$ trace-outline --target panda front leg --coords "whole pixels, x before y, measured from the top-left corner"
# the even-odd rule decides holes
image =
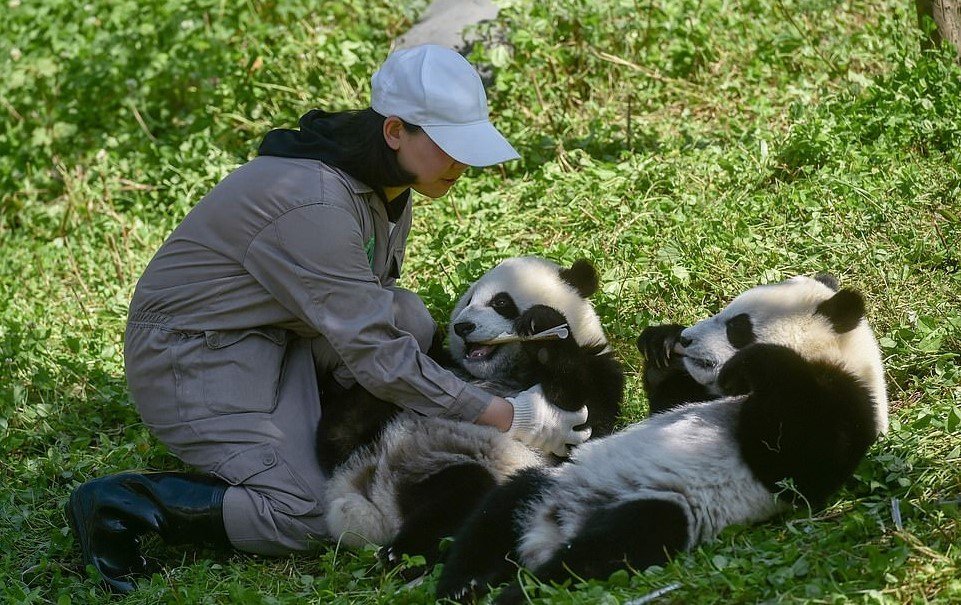
[[[582,346],[570,335],[565,339],[529,341],[523,343],[522,347],[533,369],[533,380],[541,385],[546,398],[553,404],[568,411],[575,411],[587,405],[589,412],[588,424],[591,428],[593,437],[605,436],[613,431],[623,396],[624,379],[622,366],[603,343]],[[527,336],[567,323],[565,316],[555,309],[545,305],[534,305],[515,320],[517,334]]]
[[[519,471],[480,502],[454,537],[454,541],[444,560],[444,567],[437,586],[437,595],[439,599],[447,598],[462,602],[482,596],[491,587],[495,587],[509,580],[517,568],[517,546],[521,536],[518,517],[523,509],[541,495],[549,491],[552,483],[546,471],[540,468],[530,468]]]
[[[637,339],[636,346],[644,357],[643,386],[648,399],[651,414],[661,413],[681,404],[711,400],[717,398],[693,378],[684,366],[683,357],[675,352],[674,348],[686,326],[675,324],[666,324],[646,327]]]
[[[737,437],[741,454],[752,471],[771,492],[783,492],[783,480],[791,480],[794,489],[783,493],[787,499],[802,499],[816,511],[848,480],[877,436],[872,395],[862,383],[839,365],[823,361],[809,361],[787,347],[759,342],[740,350],[721,369],[717,382],[727,395],[748,395],[739,408]]]
[[[582,524],[577,534],[569,541],[560,547],[548,561],[533,570],[533,575],[542,582],[562,582],[572,575],[586,579],[596,578],[605,579],[613,572],[628,567],[640,571],[648,567],[666,563],[671,556],[686,549],[689,543],[690,527],[685,511],[676,503],[665,500],[643,499],[626,502],[594,511]],[[518,584],[513,584],[503,590],[495,602],[499,605],[504,605],[524,602],[526,597]]]
[[[582,352],[571,333],[566,339],[527,341],[522,344],[522,348],[532,363],[535,380],[541,384],[545,395],[554,405],[569,411],[575,411],[584,406],[583,385],[578,379],[584,366]],[[533,305],[515,320],[515,330],[519,336],[528,337],[538,333],[567,323],[566,317],[554,308],[544,305]]]
[[[492,474],[480,464],[464,463],[445,468],[416,483],[402,487],[397,496],[403,522],[397,535],[392,542],[381,550],[380,557],[387,566],[392,567],[400,563],[403,555],[423,555],[428,569],[439,561],[439,543],[444,538],[453,535],[476,506],[497,484]],[[420,573],[421,569],[415,568],[404,574],[408,576]]]

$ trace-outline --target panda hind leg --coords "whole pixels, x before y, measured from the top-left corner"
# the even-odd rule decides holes
[[[416,483],[402,488],[397,497],[403,520],[402,526],[391,544],[382,549],[380,555],[386,565],[393,566],[399,564],[403,555],[423,555],[429,568],[439,559],[439,543],[443,538],[454,534],[476,505],[484,496],[496,487],[496,481],[488,470],[476,463],[464,463],[445,468]],[[416,574],[423,570],[412,569],[410,574]]]
[[[515,562],[518,556],[516,550],[520,535],[518,524],[518,515],[529,503],[550,490],[551,480],[545,470],[540,468],[528,468],[518,472],[481,501],[455,536],[454,542],[445,557],[443,570],[437,586],[437,599],[446,598],[462,602],[478,598],[487,592],[489,586],[496,586],[509,580],[517,568]]]
[[[399,408],[391,403],[378,399],[358,384],[346,389],[330,377],[323,386],[323,414],[317,428],[316,437],[316,450],[317,458],[326,476],[331,477],[335,468],[347,460],[354,451],[374,442],[388,423],[397,415]]]
[[[625,567],[640,570],[667,562],[670,556],[687,548],[690,530],[687,518],[681,507],[674,503],[662,500],[644,499],[631,501],[594,511],[583,523],[581,531],[571,540],[560,548],[550,560],[533,570],[533,575],[543,582],[562,582],[572,574],[584,579],[597,578],[606,579],[612,573]],[[520,592],[514,587],[504,591],[504,603],[509,603]]]

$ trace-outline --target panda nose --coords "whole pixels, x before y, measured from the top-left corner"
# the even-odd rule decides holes
[[[678,342],[681,346],[686,348],[692,344],[692,339],[681,335],[678,338]]]
[[[476,326],[473,322],[458,322],[453,325],[454,331],[460,338],[465,339],[469,334],[475,330]]]

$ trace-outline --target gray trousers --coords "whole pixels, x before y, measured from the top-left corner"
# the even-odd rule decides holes
[[[316,428],[322,412],[316,373],[331,373],[346,387],[354,380],[324,338],[296,338],[288,331],[272,328],[186,332],[170,329],[171,319],[158,313],[131,313],[125,336],[126,375],[132,398],[146,426],[170,451],[190,466],[223,479],[230,485],[224,497],[223,514],[226,533],[236,549],[273,556],[311,549],[329,537],[323,514],[325,478],[316,459]],[[423,352],[428,350],[436,326],[420,298],[407,290],[392,287],[395,326],[414,335]]]

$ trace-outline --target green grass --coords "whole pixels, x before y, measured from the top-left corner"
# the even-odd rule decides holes
[[[521,162],[473,173],[444,200],[415,200],[415,226],[403,284],[419,291],[442,320],[465,285],[504,256],[537,253],[563,261],[592,258],[604,276],[597,306],[629,373],[625,423],[645,416],[633,338],[651,321],[692,322],[755,283],[826,269],[863,292],[885,355],[893,418],[891,432],[874,446],[854,478],[827,510],[734,529],[664,567],[540,592],[556,603],[620,603],[677,582],[667,602],[949,602],[961,599],[961,252],[961,72],[947,51],[922,54],[912,3],[825,0],[513,1],[501,13],[511,32],[512,51],[480,56],[500,68],[490,98],[496,122],[525,156]],[[128,402],[122,369],[122,336],[126,307],[137,277],[165,236],[215,181],[251,156],[268,128],[291,124],[310,107],[345,109],[365,104],[369,75],[427,1],[114,1],[9,0],[0,13],[0,425],[0,599],[14,604],[111,601],[80,563],[60,509],[73,486],[90,478],[122,470],[182,468],[149,434]],[[412,589],[378,567],[372,551],[353,553],[333,548],[318,555],[268,559],[240,554],[162,550],[167,567],[126,600],[131,603],[260,602],[417,603],[429,601],[436,575]],[[891,498],[899,500],[904,529],[893,526]]]

